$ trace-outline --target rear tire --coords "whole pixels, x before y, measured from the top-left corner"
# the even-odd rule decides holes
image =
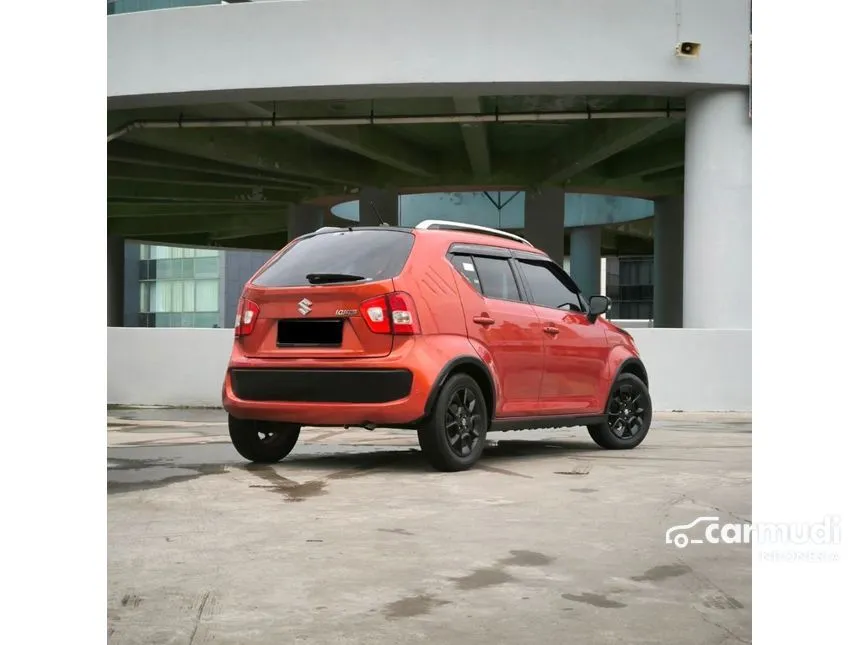
[[[277,463],[289,454],[297,443],[301,428],[298,424],[247,419],[240,419],[229,415],[228,422],[230,437],[234,447],[240,455],[251,462],[260,463]]]
[[[602,448],[615,450],[635,448],[643,441],[650,428],[652,413],[651,399],[646,384],[634,374],[624,373],[619,376],[612,387],[606,409],[607,420],[602,423],[588,426],[588,431],[592,439]]]
[[[446,472],[462,471],[470,468],[478,461],[483,451],[489,422],[485,401],[480,388],[472,377],[462,373],[458,373],[451,376],[442,387],[432,412],[418,431],[419,444],[425,457],[435,469]]]

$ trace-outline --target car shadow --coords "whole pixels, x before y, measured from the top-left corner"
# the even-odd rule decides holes
[[[293,467],[311,470],[336,471],[326,479],[348,478],[369,471],[408,472],[435,472],[417,447],[406,447],[398,449],[385,448],[371,452],[336,452],[314,455],[297,454],[289,457],[275,467],[287,469]],[[518,461],[603,452],[600,448],[587,441],[530,440],[526,439],[502,440],[493,441],[487,446],[475,467],[511,465]],[[245,468],[250,471],[270,468],[264,465],[246,464]]]

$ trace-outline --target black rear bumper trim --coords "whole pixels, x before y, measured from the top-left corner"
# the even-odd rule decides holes
[[[371,404],[386,403],[407,397],[411,392],[413,376],[409,370],[397,369],[295,369],[273,368],[235,368],[230,370],[232,388],[238,398],[247,401],[270,402],[342,403]]]

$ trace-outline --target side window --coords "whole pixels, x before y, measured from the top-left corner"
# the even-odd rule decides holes
[[[455,255],[457,254],[451,256],[451,262],[455,267],[473,286],[480,294],[482,290],[480,282],[472,257],[467,255]]]
[[[513,301],[520,301],[520,296],[511,266],[507,259],[500,258],[473,256],[473,262],[477,270],[484,297]]]
[[[585,312],[583,301],[575,290],[572,280],[567,275],[559,275],[562,270],[552,264],[540,261],[518,260],[519,266],[530,289],[535,305],[552,308],[566,308],[574,311]]]

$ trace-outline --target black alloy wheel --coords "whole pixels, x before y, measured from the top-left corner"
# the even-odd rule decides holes
[[[649,432],[652,416],[652,405],[648,388],[642,380],[630,373],[620,374],[611,388],[606,408],[606,421],[588,426],[588,431],[592,439],[600,446],[607,449],[629,449],[638,446]]]
[[[454,373],[445,383],[441,389],[433,409],[418,431],[418,437],[422,452],[433,467],[442,471],[460,471],[468,469],[477,462],[483,451],[489,423],[489,417],[483,393],[473,378],[465,373]]]

